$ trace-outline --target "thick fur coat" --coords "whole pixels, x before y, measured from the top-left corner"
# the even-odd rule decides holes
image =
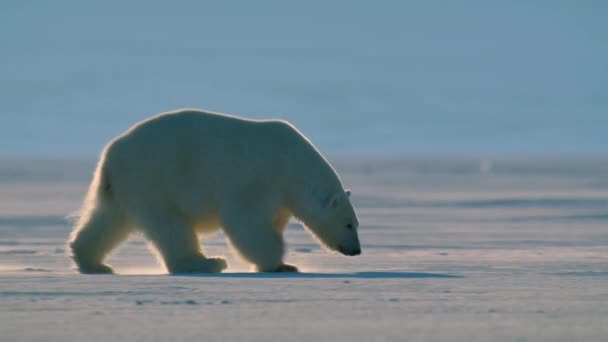
[[[161,114],[137,124],[107,145],[100,158],[78,222],[69,240],[74,260],[82,273],[112,273],[112,268],[103,262],[109,252],[135,230],[142,231],[170,273],[220,272],[227,267],[223,258],[207,258],[202,252],[197,236],[222,229],[238,253],[259,271],[298,271],[295,266],[284,264],[285,244],[283,238],[283,230],[290,217],[295,216],[328,248],[346,255],[356,255],[361,252],[357,232],[358,220],[349,199],[350,192],[345,189],[333,168],[308,139],[289,123],[277,120],[256,121],[196,110],[182,110]]]

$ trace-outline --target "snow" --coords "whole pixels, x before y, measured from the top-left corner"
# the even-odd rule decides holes
[[[93,276],[76,274],[66,254],[65,240],[71,228],[64,216],[77,210],[91,171],[92,161],[38,160],[1,160],[0,177],[0,341],[195,341],[336,341],[605,341],[608,334],[608,214],[608,160],[581,157],[574,159],[492,159],[490,169],[485,159],[363,158],[336,161],[336,166],[352,193],[361,220],[362,256],[345,257],[322,250],[308,233],[294,223],[288,229],[289,252],[286,261],[302,268],[302,274],[258,274],[249,272],[248,265],[234,258],[221,233],[202,242],[208,255],[226,255],[230,266],[227,273],[217,275],[169,276],[156,263],[141,237],[135,236],[109,258],[118,275]]]

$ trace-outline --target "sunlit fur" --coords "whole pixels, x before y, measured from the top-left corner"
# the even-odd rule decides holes
[[[110,273],[113,269],[103,263],[108,253],[134,230],[142,231],[157,252],[159,258],[170,273],[220,272],[227,266],[223,259],[206,257],[200,247],[197,234],[210,233],[222,229],[239,255],[251,263],[260,271],[290,271],[296,269],[283,263],[285,248],[283,237],[284,226],[293,214],[300,219],[323,244],[335,251],[339,246],[348,251],[359,247],[356,229],[358,221],[340,180],[335,171],[309,140],[288,123],[276,120],[256,121],[194,110],[184,110],[159,115],[136,125],[107,145],[102,154],[82,209],[82,215],[69,240],[74,260],[82,273]],[[345,229],[346,224],[355,225],[355,229]]]

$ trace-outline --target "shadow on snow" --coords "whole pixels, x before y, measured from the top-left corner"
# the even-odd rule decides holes
[[[435,273],[411,272],[358,272],[354,273],[229,273],[207,274],[175,274],[171,276],[205,277],[214,278],[308,278],[317,279],[340,278],[376,279],[403,279],[434,278],[463,278],[463,276],[458,275]]]

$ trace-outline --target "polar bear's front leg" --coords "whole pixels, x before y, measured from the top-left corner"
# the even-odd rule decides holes
[[[169,273],[175,274],[186,273],[218,273],[223,271],[227,266],[226,261],[222,258],[206,258],[201,251],[199,242],[194,228],[179,218],[170,215],[162,216],[157,215],[148,219],[143,223],[142,230],[146,236],[156,248],[166,267]]]
[[[264,211],[256,211],[251,207],[246,208],[225,211],[222,215],[222,224],[225,233],[236,250],[244,259],[254,264],[258,272],[297,272],[297,267],[290,265],[283,264],[283,260],[285,249],[285,244],[281,232],[274,227],[270,218],[264,218]]]

